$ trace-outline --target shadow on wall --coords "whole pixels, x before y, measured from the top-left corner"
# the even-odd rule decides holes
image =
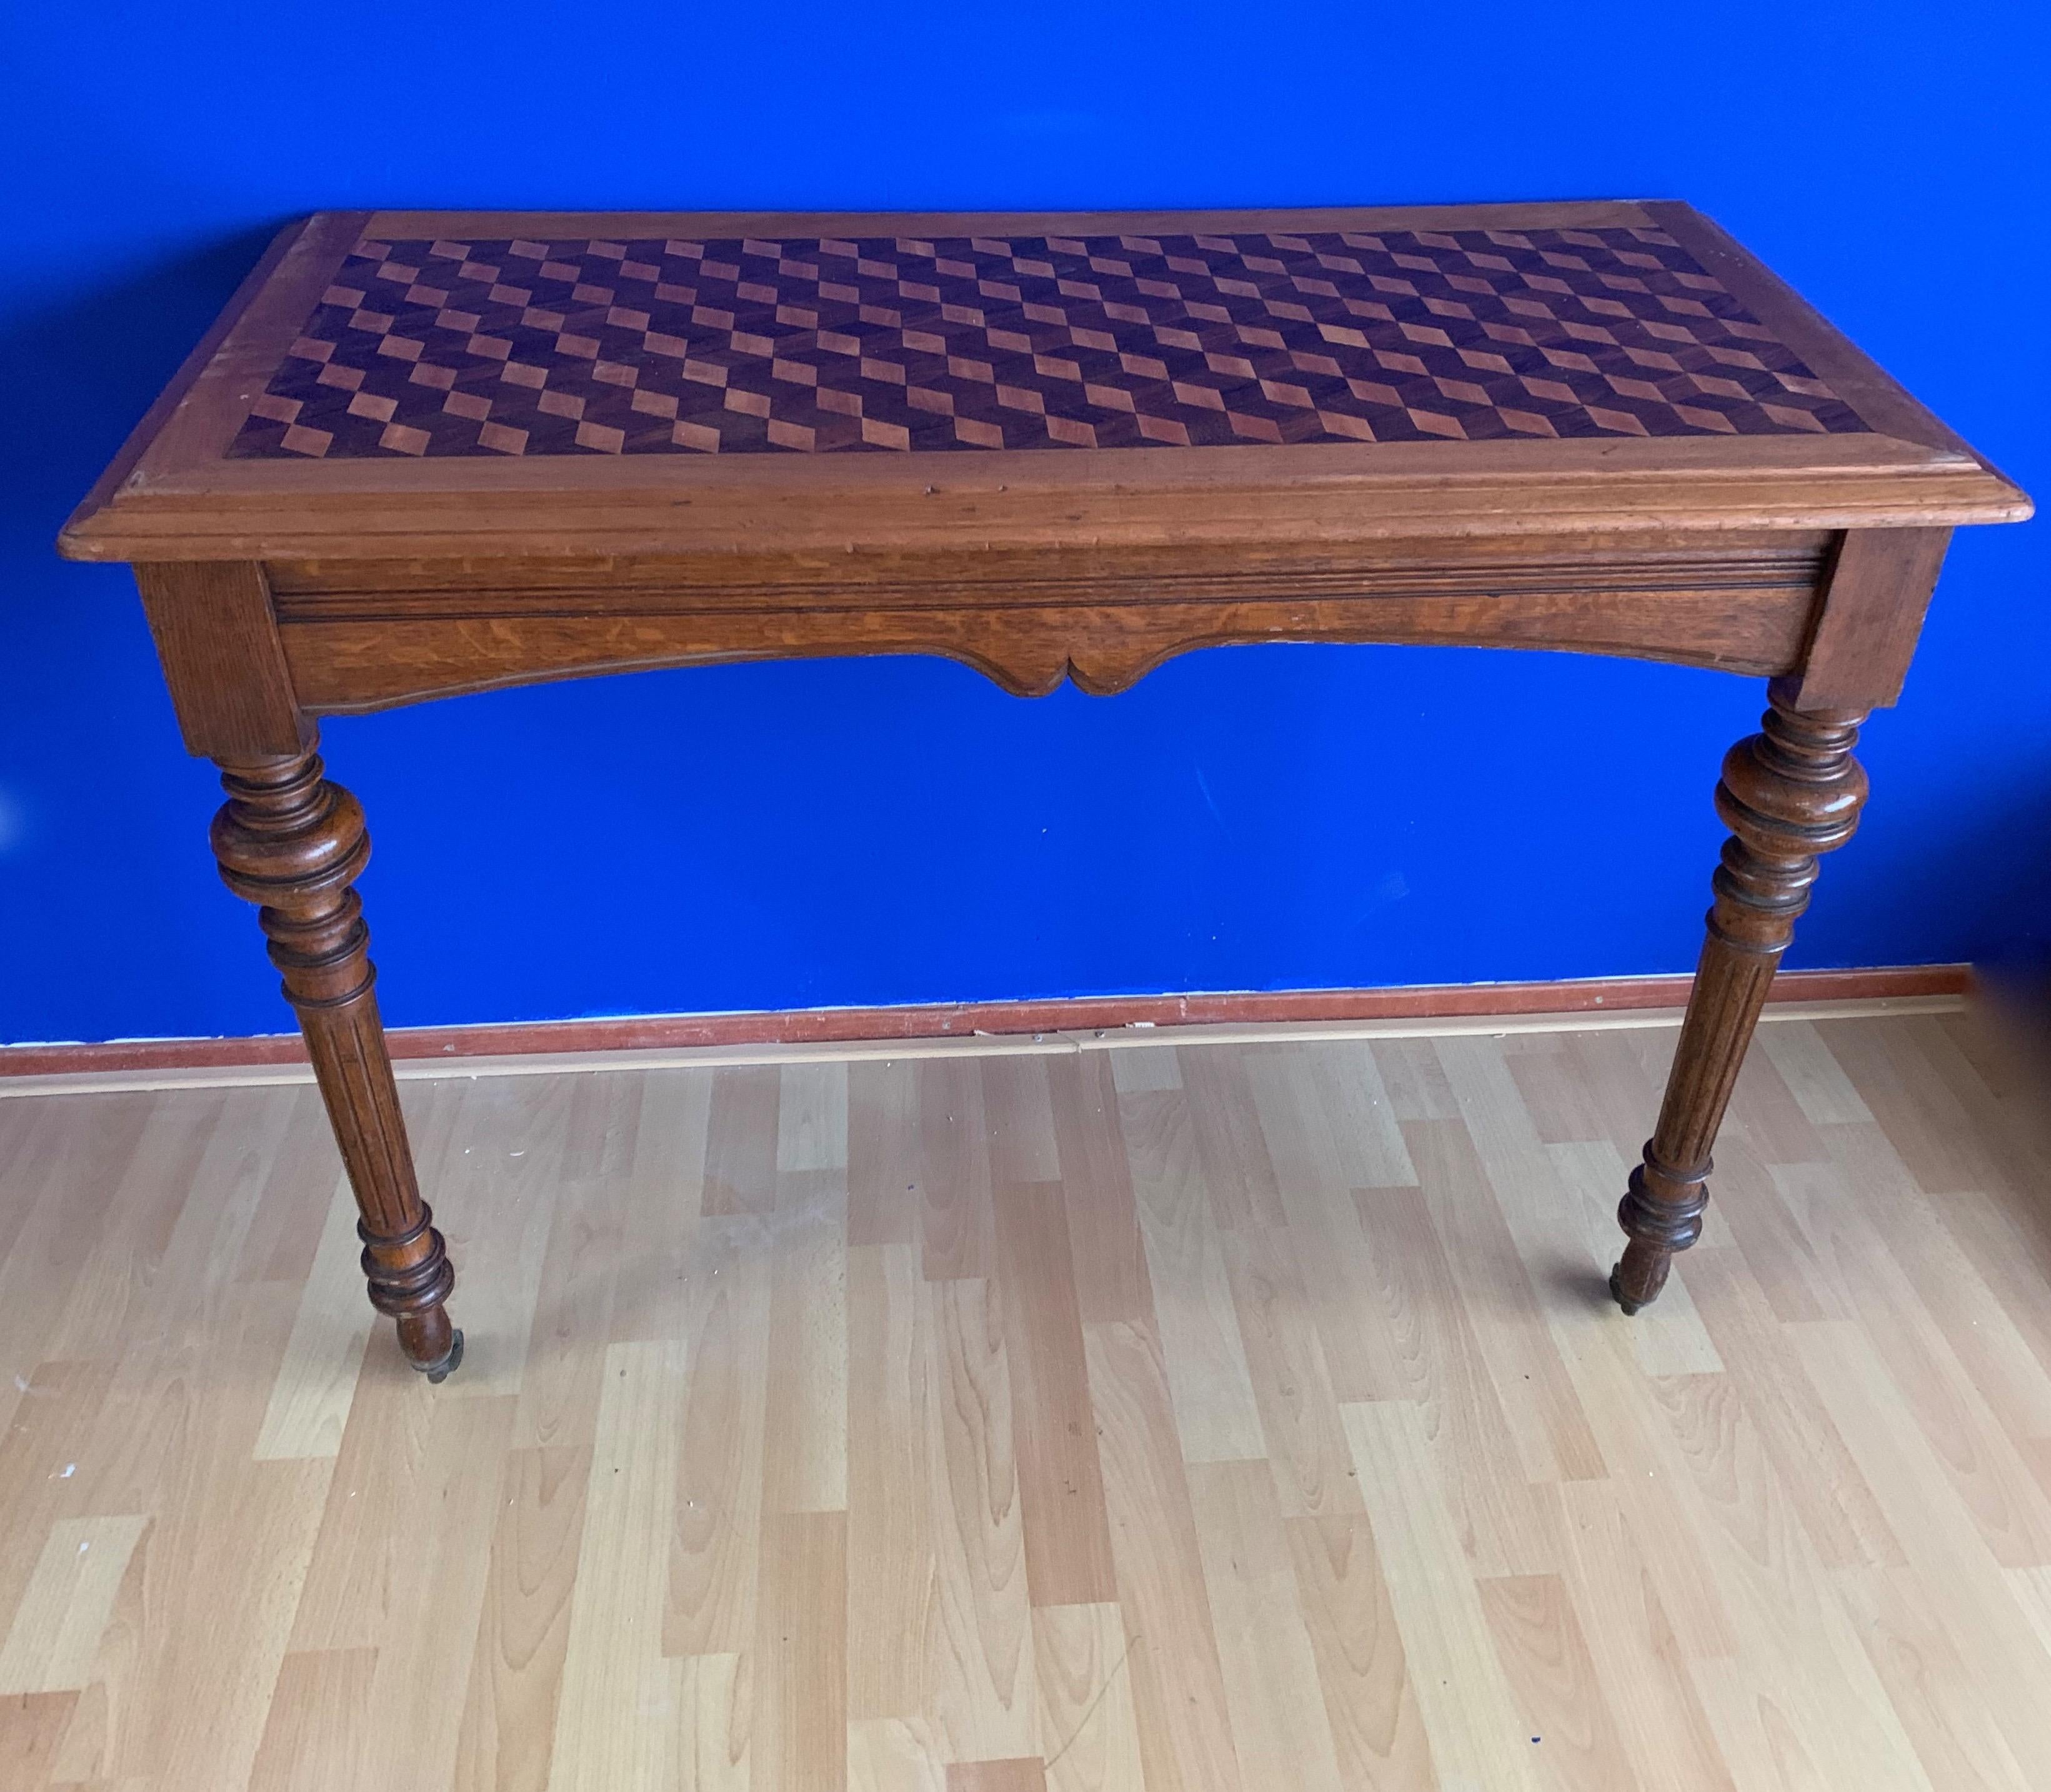
[[[235,233],[135,272],[121,281],[23,316],[0,333],[0,368],[16,425],[6,452],[10,484],[9,537],[23,527],[34,530],[33,551],[46,561],[57,529],[116,450],[127,428],[116,420],[139,420],[267,246],[274,228]]]
[[[2047,786],[1988,820],[1975,832],[1959,839],[1945,856],[1947,864],[1982,867],[1974,875],[1975,912],[1993,921],[1973,957],[1992,976],[2035,984],[2047,1010],[2051,1010],[2051,786]]]

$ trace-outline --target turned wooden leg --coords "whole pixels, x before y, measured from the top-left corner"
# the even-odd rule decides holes
[[[299,755],[220,762],[227,800],[213,824],[212,843],[228,887],[260,907],[261,925],[299,1023],[359,1208],[363,1267],[373,1307],[394,1317],[406,1360],[438,1383],[460,1363],[463,1340],[444,1310],[455,1279],[443,1240],[420,1193],[378,1010],[360,901],[352,886],[369,856],[361,808],[350,792],[325,780],[321,759],[310,749]]]
[[[1715,802],[1731,833],[1713,880],[1714,904],[1657,1125],[1619,1207],[1619,1221],[1630,1240],[1611,1274],[1611,1292],[1627,1314],[1653,1301],[1665,1283],[1673,1254],[1696,1242],[1707,1200],[1712,1147],[1774,974],[1817,876],[1819,855],[1841,846],[1854,831],[1868,784],[1851,752],[1866,711],[1841,709],[1797,710],[1791,683],[1774,680],[1761,732],[1735,746],[1725,758]]]

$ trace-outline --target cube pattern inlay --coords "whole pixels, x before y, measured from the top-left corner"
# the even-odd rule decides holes
[[[1858,432],[1867,425],[1672,238],[1651,227],[1600,229],[936,238],[361,241],[347,258],[227,452],[237,459],[932,451]]]

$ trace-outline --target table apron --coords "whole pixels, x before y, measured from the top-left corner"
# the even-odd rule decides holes
[[[1480,546],[1353,562],[1327,558],[1293,565],[1273,556],[1044,554],[661,561],[287,563],[267,568],[281,643],[299,703],[313,713],[351,713],[495,687],[620,671],[753,659],[908,653],[938,655],[967,663],[1016,694],[1044,694],[1068,679],[1096,694],[1120,691],[1170,656],[1205,646],[1274,640],[1455,644],[1616,654],[1771,676],[1797,668],[1813,628],[1833,538],[1808,531],[1770,538],[1706,539],[1619,552],[1610,545],[1538,554]]]

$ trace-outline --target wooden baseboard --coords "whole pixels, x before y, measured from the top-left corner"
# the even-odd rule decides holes
[[[1257,1026],[1600,1013],[1679,1008],[1692,980],[1684,975],[1640,977],[1358,989],[1091,997],[962,1004],[646,1016],[392,1030],[392,1055],[400,1062],[719,1047],[933,1041],[1158,1027]],[[75,1076],[108,1072],[188,1072],[304,1065],[307,1054],[296,1033],[225,1039],[186,1039],[0,1047],[0,1078]],[[1973,985],[1968,964],[1783,972],[1773,985],[1773,1002],[1850,1002],[1963,996]]]

